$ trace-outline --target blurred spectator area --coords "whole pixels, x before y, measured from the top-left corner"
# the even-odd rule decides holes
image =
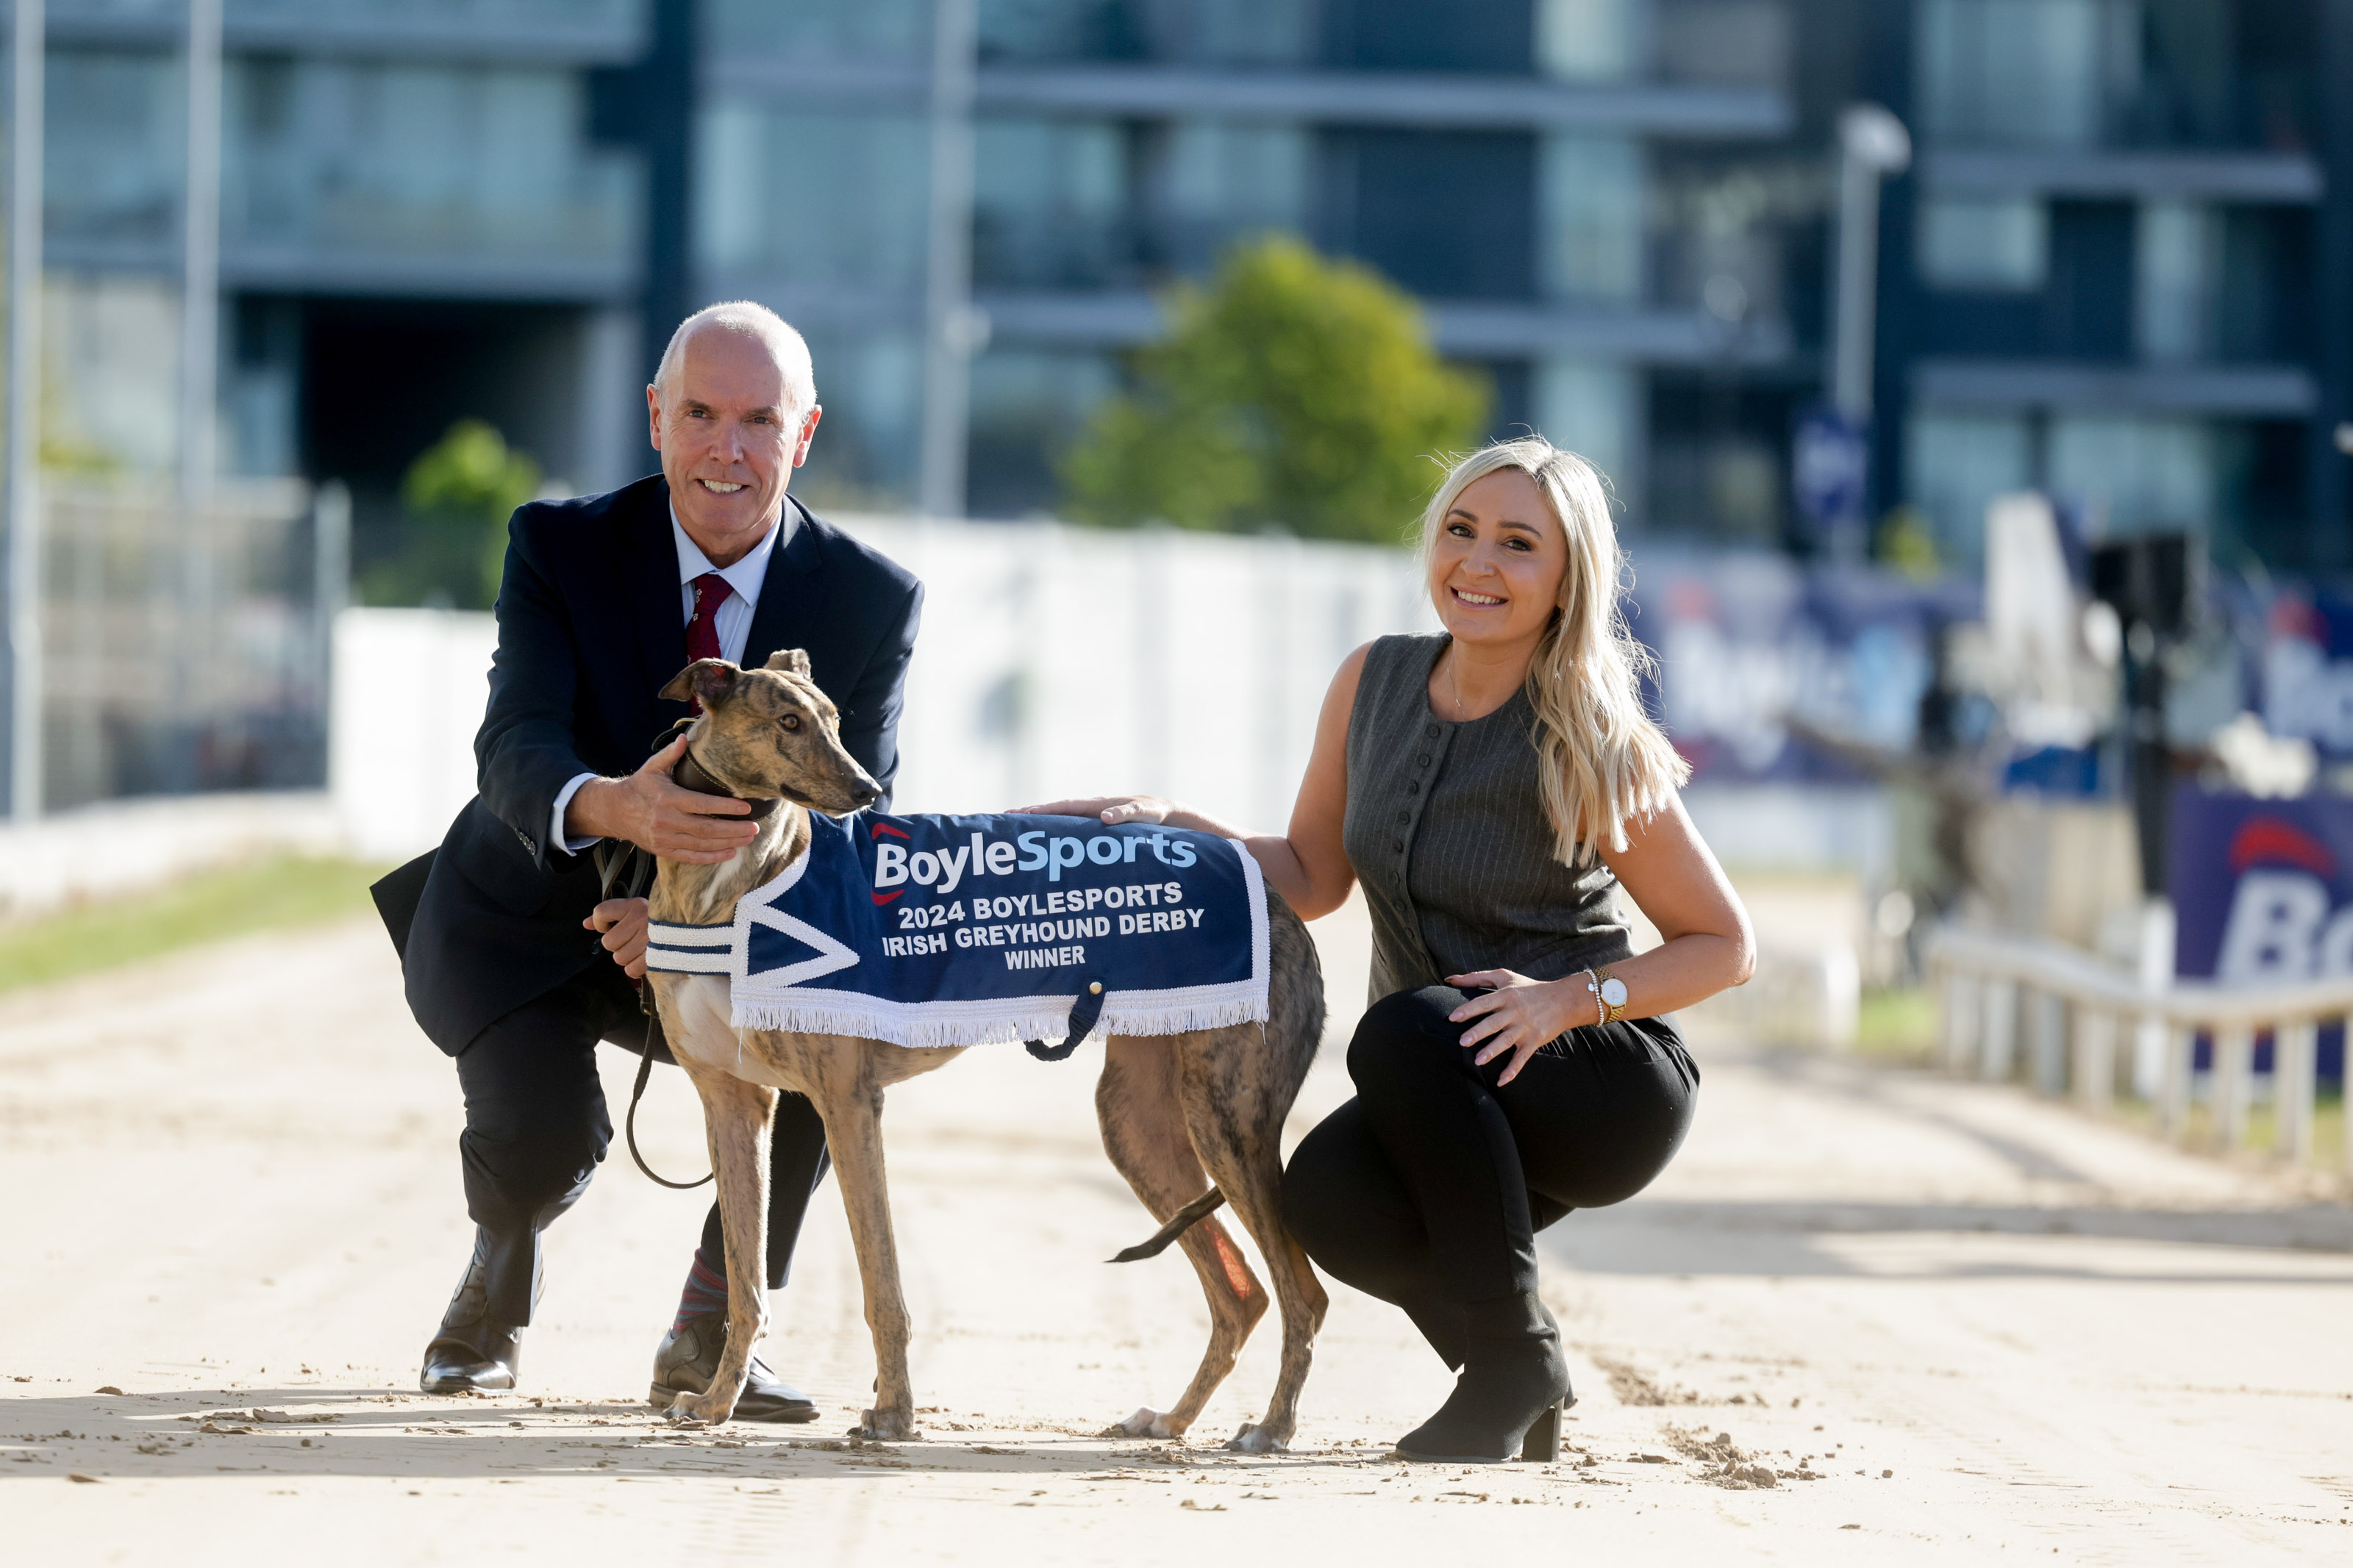
[[[46,499],[46,584],[42,600],[44,802],[52,810],[127,796],[319,788],[325,775],[328,629],[340,596],[347,505],[334,489],[317,497],[297,483],[227,486],[199,510],[130,487],[51,488]]]

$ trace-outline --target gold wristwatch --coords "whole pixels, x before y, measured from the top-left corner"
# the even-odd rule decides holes
[[[1629,997],[1629,992],[1623,981],[1615,977],[1609,966],[1600,965],[1588,969],[1588,988],[1596,996],[1599,1015],[1599,1022],[1604,1024],[1614,1023],[1622,1018]]]

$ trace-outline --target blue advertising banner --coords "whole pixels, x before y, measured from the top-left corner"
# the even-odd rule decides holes
[[[1804,567],[1779,554],[1683,556],[1645,552],[1639,557],[1630,626],[1659,659],[1655,709],[1672,741],[1702,780],[1846,781],[1857,776],[1844,763],[1792,735],[1791,718],[1827,734],[1899,753],[1917,742],[1921,700],[1934,675],[1934,643],[1943,626],[1978,616],[1979,589],[1973,582],[1921,584],[1871,567]]]
[[[2177,917],[2176,973],[2232,985],[2262,985],[2353,974],[2353,798],[2326,795],[2271,801],[2182,785],[2174,795],[2171,828],[2171,881]],[[2321,1042],[2322,1075],[2341,1075],[2342,1045],[2337,1030],[2327,1030]]]

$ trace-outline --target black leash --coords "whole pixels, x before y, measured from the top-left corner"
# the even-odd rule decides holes
[[[649,998],[641,994],[641,1006],[646,1009],[647,1016],[640,1049],[640,1064],[637,1073],[625,1119],[625,1131],[629,1152],[642,1173],[659,1185],[674,1190],[691,1190],[715,1181],[715,1170],[698,1181],[682,1183],[666,1179],[652,1170],[638,1149],[634,1131],[634,1121],[638,1107],[649,1080],[653,1062],[650,1053],[650,1041],[654,1022]]]
[[[643,1174],[660,1186],[674,1190],[691,1190],[715,1181],[715,1170],[697,1181],[683,1183],[670,1180],[654,1172],[638,1149],[634,1131],[635,1115],[650,1079],[652,1067],[651,1044],[656,1015],[650,988],[641,980],[636,986],[645,1022],[639,1047],[640,1059],[625,1119],[625,1137],[632,1159]],[[634,844],[603,839],[592,853],[600,881],[600,901],[614,897],[617,884],[624,889],[617,896],[629,900],[643,897],[655,869],[654,858]],[[673,782],[699,793],[731,795],[688,751],[673,772]],[[774,799],[751,803],[753,820],[763,818],[779,804]],[[605,954],[600,935],[596,952]]]

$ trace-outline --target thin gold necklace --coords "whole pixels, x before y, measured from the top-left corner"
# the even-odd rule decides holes
[[[1456,721],[1462,721],[1462,712],[1465,705],[1461,698],[1453,667],[1452,650],[1450,647],[1446,658],[1446,670]]]

